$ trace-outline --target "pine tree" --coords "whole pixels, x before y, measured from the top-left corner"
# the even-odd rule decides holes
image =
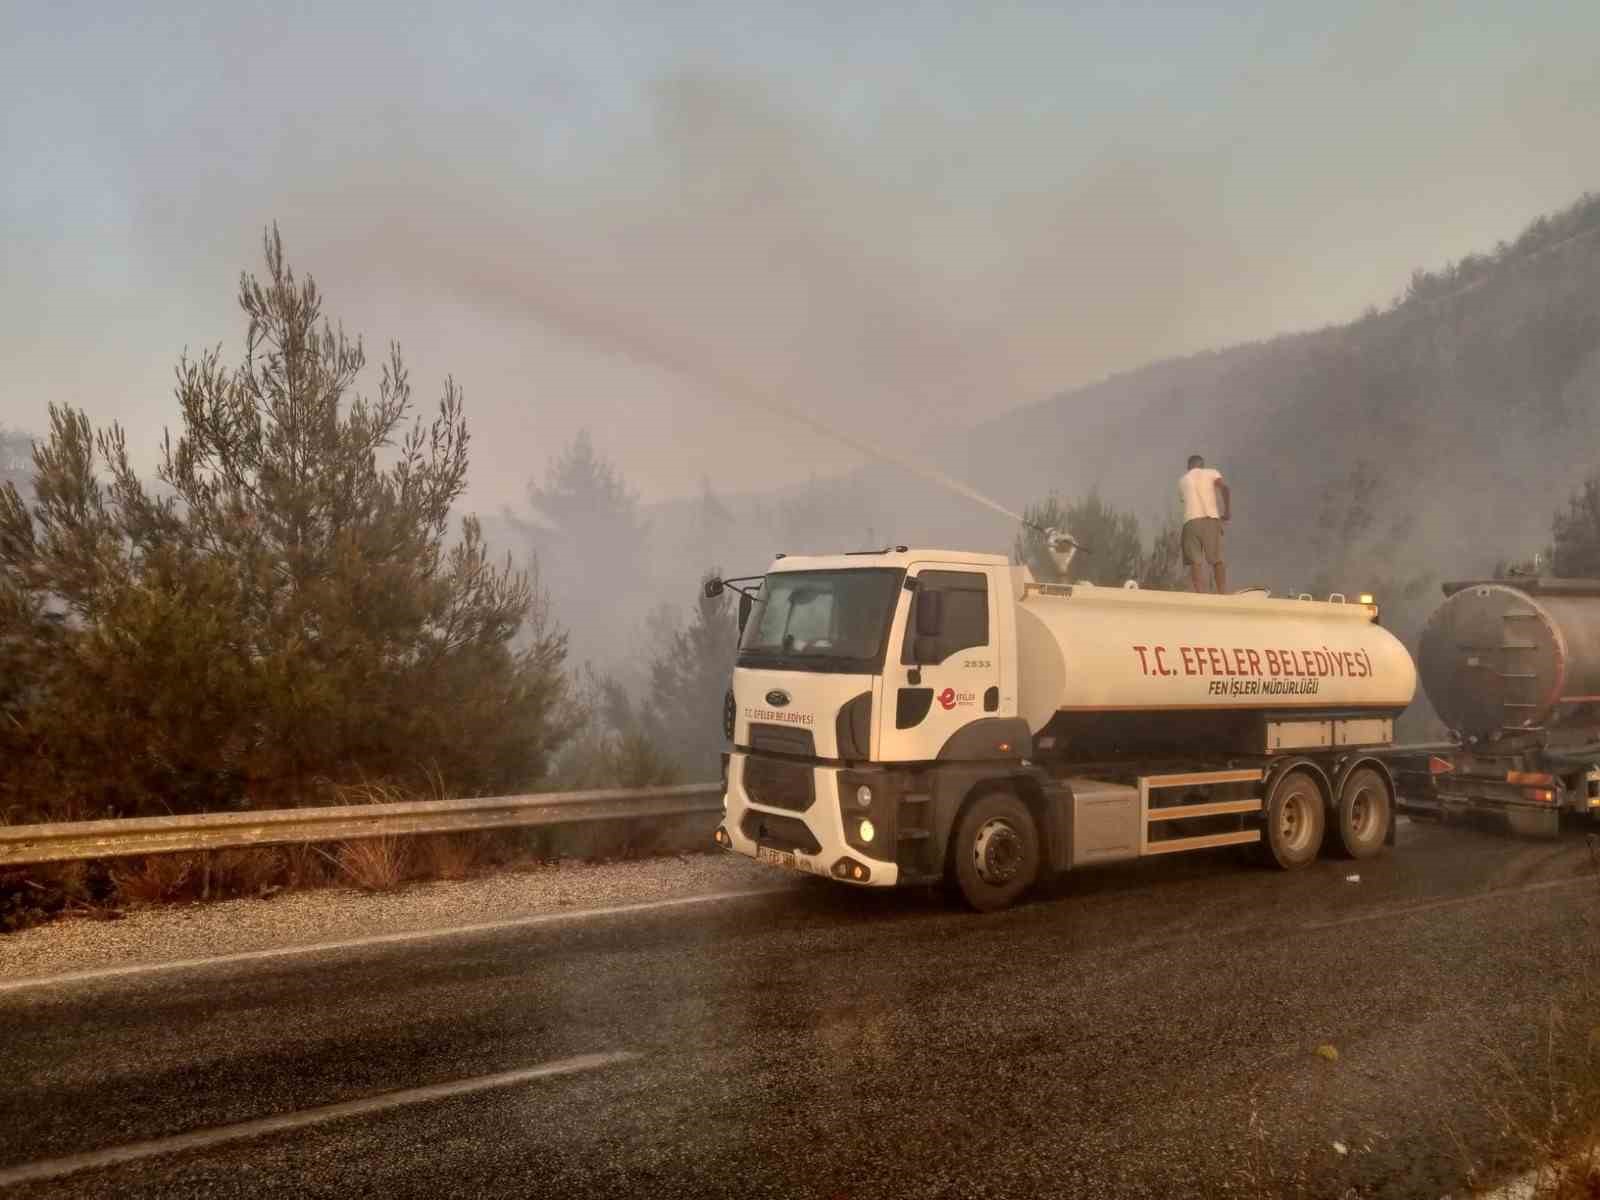
[[[719,755],[726,745],[722,728],[723,701],[731,679],[737,648],[737,630],[731,596],[726,593],[712,600],[701,596],[692,621],[677,631],[651,665],[649,721],[659,742],[688,775],[697,779],[715,778],[719,769]],[[706,579],[720,574],[713,570]]]
[[[1103,502],[1097,492],[1092,491],[1082,499],[1069,505],[1054,494],[1024,511],[1025,524],[1014,542],[1014,560],[1028,566],[1038,580],[1057,581],[1059,573],[1047,551],[1043,528],[1069,532],[1084,547],[1073,561],[1073,577],[1101,585],[1117,586],[1129,579],[1139,579],[1144,559],[1137,517],[1115,510]]]
[[[679,780],[679,771],[659,742],[656,730],[651,727],[619,681],[586,665],[577,673],[574,683],[574,704],[580,723],[576,735],[569,740],[558,757],[554,782],[559,790],[584,790],[622,787],[635,788],[672,784]]]
[[[473,517],[450,544],[450,513],[466,484],[468,435],[460,391],[449,379],[431,423],[412,418],[411,388],[398,346],[390,347],[374,399],[355,390],[366,359],[362,346],[328,325],[315,281],[295,279],[275,228],[265,236],[266,280],[243,274],[238,298],[248,323],[240,366],[224,367],[218,349],[179,361],[176,389],[183,431],[164,440],[158,476],[168,494],[155,497],[135,473],[119,426],[94,434],[84,413],[52,407],[50,438],[35,451],[36,495],[31,506],[9,485],[0,498],[0,615],[26,646],[36,698],[13,724],[49,760],[80,807],[112,811],[303,799],[323,780],[430,773],[462,792],[526,786],[542,775],[551,746],[561,735],[564,639],[548,627],[526,576],[493,564]],[[534,636],[521,650],[510,647],[527,622]]]
[[[1551,552],[1553,574],[1565,578],[1600,578],[1600,472],[1585,480],[1577,492],[1570,497],[1566,510],[1555,514],[1552,524],[1553,548]]]
[[[543,484],[530,480],[527,498],[538,520],[518,522],[535,561],[540,562],[557,610],[567,615],[575,658],[614,667],[619,632],[642,614],[649,527],[641,514],[639,498],[608,459],[598,452],[585,429],[549,464]]]

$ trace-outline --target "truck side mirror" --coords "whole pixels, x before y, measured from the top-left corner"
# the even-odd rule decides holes
[[[912,650],[912,657],[916,665],[937,665],[943,661],[942,648],[939,638],[935,636],[919,636],[914,639]]]
[[[747,623],[753,609],[753,598],[748,594],[741,594],[738,606],[738,628],[741,640],[743,636]]]
[[[706,599],[715,599],[723,594],[725,586],[722,580],[717,578],[712,578],[705,581],[703,585],[703,594]]]

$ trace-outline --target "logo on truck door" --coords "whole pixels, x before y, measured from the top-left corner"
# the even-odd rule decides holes
[[[952,710],[959,705],[973,705],[976,701],[976,694],[969,691],[957,691],[951,687],[946,687],[934,697],[942,708],[947,711]]]
[[[790,696],[787,692],[780,689],[775,689],[767,693],[765,698],[768,705],[775,708],[786,707],[790,702]]]

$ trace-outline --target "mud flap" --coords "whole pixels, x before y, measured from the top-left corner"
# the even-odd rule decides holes
[[[1548,839],[1557,837],[1559,833],[1559,811],[1553,808],[1535,810],[1517,807],[1508,807],[1504,814],[1508,831],[1516,836]]]

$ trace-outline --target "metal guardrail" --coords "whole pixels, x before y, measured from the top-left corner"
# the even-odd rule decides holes
[[[376,837],[574,824],[612,820],[646,819],[721,812],[723,786],[713,783],[665,787],[378,804],[369,804],[7,826],[0,826],[0,867],[139,855],[301,843],[345,841]]]

